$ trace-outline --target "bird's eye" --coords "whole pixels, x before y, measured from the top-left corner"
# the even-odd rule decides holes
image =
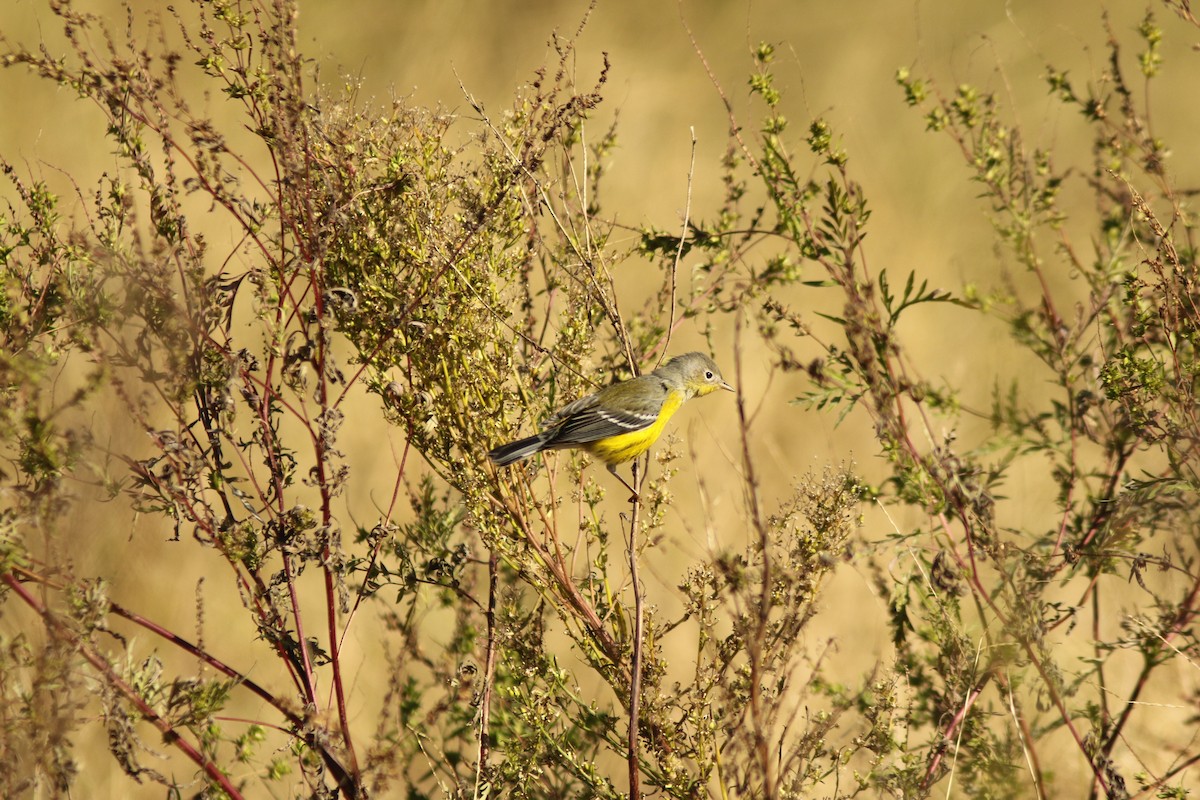
[[[705,379],[710,381],[714,378],[714,374],[710,371],[706,371],[705,374]]]

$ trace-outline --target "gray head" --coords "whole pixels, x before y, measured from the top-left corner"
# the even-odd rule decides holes
[[[672,358],[654,372],[667,379],[680,382],[689,396],[703,396],[719,389],[734,391],[733,387],[724,380],[716,364],[708,355],[701,352],[690,352]]]

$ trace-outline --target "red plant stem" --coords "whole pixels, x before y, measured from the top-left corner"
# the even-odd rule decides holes
[[[1157,659],[1149,652],[1143,652],[1143,665],[1132,691],[1102,750],[1104,755],[1110,755],[1115,744],[1138,703],[1138,699],[1148,683],[1151,673],[1157,664]],[[1163,646],[1167,645],[1176,634],[1190,626],[1195,614],[1195,604],[1200,594],[1200,578],[1193,582],[1190,592],[1177,607],[1170,627],[1162,637]]]
[[[110,611],[154,633],[229,677],[276,709],[292,726],[290,733],[304,737],[308,745],[321,754],[323,761],[344,791],[353,796],[351,778],[342,765],[318,738],[305,733],[306,724],[304,718],[293,711],[279,698],[251,679],[203,649],[143,616],[110,601]]]
[[[306,703],[315,708],[316,701],[315,690],[315,682],[309,650],[304,631],[303,621],[300,609],[294,574],[290,556],[286,553],[282,553],[282,559],[289,597],[296,629],[297,646],[302,666],[302,684]]]
[[[84,640],[63,623],[40,601],[30,593],[12,571],[4,573],[4,581],[27,605],[41,616],[45,625],[57,635],[73,641],[84,658],[105,676],[109,684],[129,700],[139,711],[146,720],[150,722],[162,733],[164,741],[174,746],[192,761],[233,800],[240,800],[244,797],[227,776],[210,760],[200,752],[168,721],[156,713],[142,697],[123,679],[117,674],[109,662],[98,653]]]
[[[148,630],[225,675],[236,680],[238,684],[268,703],[298,729],[304,726],[303,718],[290,709],[274,695],[251,679],[195,644],[141,615],[110,601],[109,611],[135,624]]]
[[[413,423],[411,418],[408,422],[408,427],[403,450],[394,482],[392,494],[384,515],[384,519],[390,519],[395,509],[406,472],[407,459],[411,448],[411,442],[413,431]],[[357,591],[354,603],[349,612],[346,624],[341,633],[343,643],[348,632],[350,624],[368,593],[368,581],[364,580]],[[385,538],[380,536],[374,546],[363,574],[368,576],[372,575],[380,553],[385,543]]]
[[[318,738],[304,733],[306,724],[304,718],[290,709],[286,703],[248,677],[200,647],[145,617],[118,604],[109,602],[109,611],[148,630],[236,681],[242,686],[271,705],[294,727],[290,733],[304,736],[308,745],[321,754],[323,761],[348,796],[356,796],[349,774],[341,764]],[[14,568],[14,572],[27,579],[46,583],[40,577],[20,568]]]
[[[942,740],[949,740],[954,732],[964,721],[971,708],[983,691],[983,683],[980,686],[971,690],[966,697],[964,702],[954,717],[948,725],[945,732],[942,736]],[[922,788],[926,790],[930,787],[945,752],[945,748],[940,748],[931,760],[921,784]]]
[[[755,630],[747,645],[750,668],[750,711],[754,726],[754,748],[762,775],[764,797],[775,797],[775,781],[767,738],[767,718],[762,699],[763,661],[762,649],[766,639],[772,605],[773,578],[769,531],[760,506],[759,485],[750,448],[750,423],[747,416],[744,392],[739,389],[736,394],[736,405],[740,435],[746,500],[751,521],[758,538],[758,556],[761,560],[761,592],[759,597]],[[739,387],[744,385],[741,338],[744,321],[739,310],[734,331],[734,359],[735,379]]]
[[[332,564],[332,552],[329,542],[335,527],[331,503],[332,497],[326,463],[330,454],[326,444],[326,433],[318,429],[314,438],[317,481],[321,498],[323,528],[325,532],[322,548],[322,569],[325,593],[326,621],[339,725],[351,772],[358,777],[360,771],[350,729],[350,720],[347,708],[341,657],[341,639],[338,628],[338,603],[335,568]],[[318,322],[316,367],[318,378],[318,396],[322,417],[321,426],[331,406],[329,396],[326,368],[326,334],[322,326],[325,318],[323,287],[319,284],[323,274],[314,267],[310,280],[314,288],[314,298]]]
[[[640,782],[640,770],[638,754],[638,732],[641,697],[641,683],[643,667],[644,600],[638,567],[637,540],[640,506],[640,492],[645,476],[638,470],[639,460],[633,460],[633,493],[630,499],[631,509],[629,544],[629,560],[634,601],[634,626],[632,643],[629,706],[628,750],[629,800],[637,800],[641,797]]]

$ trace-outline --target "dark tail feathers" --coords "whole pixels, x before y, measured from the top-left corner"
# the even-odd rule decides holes
[[[549,433],[543,432],[530,437],[499,446],[488,453],[488,458],[498,466],[504,466],[530,457],[543,449],[549,437]]]

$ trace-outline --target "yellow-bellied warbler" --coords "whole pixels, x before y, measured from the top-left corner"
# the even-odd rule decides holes
[[[617,472],[617,465],[633,460],[648,450],[661,434],[666,423],[684,402],[694,397],[706,395],[718,389],[735,390],[723,378],[717,366],[709,356],[699,352],[691,352],[673,358],[654,371],[610,386],[565,406],[549,418],[540,433],[495,448],[488,453],[489,459],[498,466],[508,465],[548,449],[580,448],[604,462],[609,470],[629,487]]]

